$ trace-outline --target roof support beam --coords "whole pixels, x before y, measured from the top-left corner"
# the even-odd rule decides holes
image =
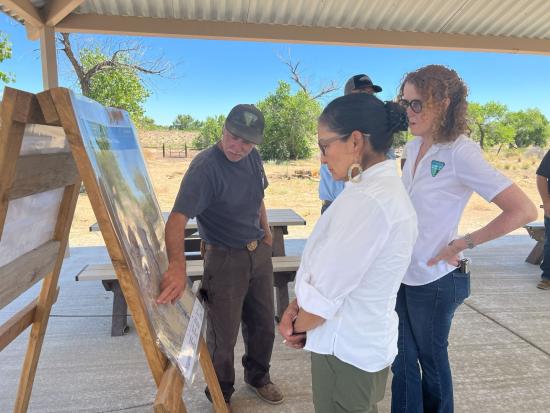
[[[67,16],[81,4],[82,4],[84,0],[50,0],[46,5],[46,13],[45,24],[49,26],[54,26],[57,24]]]
[[[172,19],[146,18],[125,16],[73,15],[68,16],[56,26],[56,31],[61,32],[95,33],[119,35],[174,37],[233,40],[326,44],[383,47],[397,47],[431,49],[446,49],[538,54],[550,55],[550,40],[525,39],[495,36],[466,35],[435,33],[400,32],[335,28],[325,28],[232,22],[190,21]]]
[[[45,90],[55,87],[58,87],[58,77],[56,49],[56,38],[54,28],[49,26],[43,26],[40,30],[40,47],[42,67],[43,86]]]
[[[3,7],[24,20],[26,24],[29,24],[38,28],[43,25],[43,19],[38,9],[33,6],[30,0],[2,0]]]

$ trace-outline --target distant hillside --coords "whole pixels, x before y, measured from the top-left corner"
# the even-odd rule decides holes
[[[160,148],[164,142],[166,148],[183,148],[185,143],[190,147],[194,138],[198,135],[198,132],[183,131],[175,130],[163,130],[159,131],[153,130],[138,130],[138,136],[143,147],[148,148]]]

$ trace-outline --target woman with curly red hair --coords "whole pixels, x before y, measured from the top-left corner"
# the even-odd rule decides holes
[[[402,179],[417,213],[419,235],[413,250],[412,259],[397,295],[396,310],[399,316],[398,354],[392,366],[392,412],[453,412],[453,393],[451,371],[447,352],[448,338],[454,313],[470,292],[470,274],[465,265],[461,265],[462,251],[499,237],[535,219],[537,215],[536,208],[519,187],[487,163],[478,144],[467,138],[467,87],[455,71],[441,65],[429,65],[406,75],[400,88],[399,103],[406,108],[411,133],[417,137],[407,145],[407,160],[404,166]],[[484,227],[457,238],[458,225],[465,206],[474,191],[488,201],[496,204],[503,211]]]

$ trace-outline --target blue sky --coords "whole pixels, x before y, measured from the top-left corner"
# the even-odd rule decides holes
[[[337,46],[179,39],[141,38],[141,42],[147,47],[149,56],[154,57],[163,54],[165,59],[177,64],[174,78],[168,79],[155,78],[147,81],[152,93],[145,106],[147,116],[152,117],[158,124],[170,125],[177,114],[187,113],[200,120],[210,115],[225,114],[237,103],[254,103],[262,99],[275,89],[279,80],[291,81],[287,67],[279,60],[278,55],[288,56],[289,50],[294,61],[299,59],[302,74],[314,89],[324,82],[334,80],[343,85],[352,74],[366,73],[385,90],[377,95],[383,99],[393,99],[404,73],[425,65],[434,63],[447,65],[457,70],[469,86],[470,92],[469,100],[483,103],[493,100],[506,104],[512,111],[538,107],[550,120],[550,56],[491,53]],[[16,74],[16,82],[9,85],[32,92],[42,91],[39,42],[27,40],[24,28],[5,15],[0,15],[0,30],[7,33],[13,46],[13,58],[0,64],[0,69]],[[70,69],[64,58],[60,60],[60,86],[76,87],[70,75]],[[337,91],[322,103],[327,102],[343,92]],[[112,42],[128,40],[125,36],[111,39]],[[104,40],[108,36],[93,36]]]

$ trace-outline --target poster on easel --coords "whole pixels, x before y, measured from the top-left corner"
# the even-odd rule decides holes
[[[187,288],[181,298],[173,305],[156,303],[163,273],[168,266],[164,237],[164,222],[144,160],[135,129],[126,111],[113,108],[106,108],[96,102],[70,92],[70,98],[84,148],[91,165],[101,198],[108,212],[109,219],[125,257],[130,271],[137,279],[148,316],[157,338],[157,343],[163,352],[180,370],[188,382],[192,382],[197,363],[198,342],[203,328],[204,310],[198,298]]]

